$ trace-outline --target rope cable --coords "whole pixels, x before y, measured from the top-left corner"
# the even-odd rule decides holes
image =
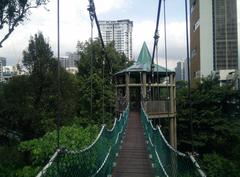
[[[60,98],[61,94],[60,85],[60,5],[59,0],[57,0],[57,57],[58,61],[57,72],[57,86],[58,90],[57,95],[57,118],[56,116],[57,122],[57,147],[59,150],[60,146],[60,139],[59,141],[60,137]]]
[[[102,46],[103,55],[105,58],[107,62],[107,64],[109,71],[110,78],[110,82],[112,82],[112,66],[110,60],[107,55],[106,50],[106,49],[103,39],[100,28],[99,22],[96,14],[94,1],[93,0],[89,0],[89,5],[88,10],[93,19],[95,19],[95,21],[97,28],[100,41],[100,42]]]
[[[156,56],[157,70],[157,76],[156,80],[157,86],[157,96],[156,100],[159,100],[160,93],[159,92],[159,66],[158,68],[159,64],[159,60],[158,62],[159,57],[158,53],[159,54],[158,52],[159,48],[158,49],[158,44],[157,42],[156,51]]]
[[[104,97],[105,91],[105,75],[104,77],[105,69],[105,61],[103,58],[102,69],[102,78],[103,82],[102,89],[102,117],[103,115],[102,120],[102,124],[106,123],[105,122],[105,117],[104,119],[105,115],[105,95]]]
[[[185,18],[186,24],[186,45],[187,59],[188,75],[188,93],[189,109],[190,125],[190,131],[191,145],[191,149],[193,153],[194,151],[193,134],[193,130],[192,115],[192,109],[191,92],[191,85],[190,66],[190,62],[189,45],[189,38],[188,21],[188,7],[187,0],[185,0],[185,16],[186,20]]]
[[[151,66],[149,67],[151,67],[150,72],[151,75],[149,80],[150,92],[151,90],[151,79],[153,79],[154,73],[154,62],[156,47],[158,43],[159,36],[158,32],[159,24],[160,16],[161,6],[162,0],[159,0],[158,8],[157,17],[156,27],[154,35],[154,42],[152,56]]]
[[[57,112],[56,116],[57,126],[57,149],[60,150],[60,123],[61,119],[60,110],[60,99],[61,95],[60,84],[60,4],[59,0],[57,0],[57,62],[58,60],[57,67]],[[58,156],[57,161],[57,172],[58,176],[60,176],[59,171],[59,162],[60,160]]]
[[[166,25],[167,27],[166,22],[166,7],[165,0],[163,0],[164,12],[164,47],[165,53],[164,51],[165,56],[165,60],[166,74],[166,85],[167,91],[168,107],[168,119],[170,116],[170,92],[168,82],[169,82],[168,69],[168,58],[167,43],[167,32]]]
[[[93,117],[93,77],[92,79],[93,75],[93,54],[94,50],[93,43],[93,24],[94,26],[93,22],[94,18],[93,20],[93,16],[90,15],[91,25],[91,51],[92,49],[91,54],[91,62],[90,71],[91,69],[90,73],[90,77],[91,87],[90,85],[91,89],[90,90],[91,94],[90,109],[90,113],[91,119],[93,119],[92,115]]]

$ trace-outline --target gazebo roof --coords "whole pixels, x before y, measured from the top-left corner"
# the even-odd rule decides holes
[[[148,48],[146,44],[146,42],[144,42],[142,48],[138,57],[138,60],[131,66],[117,73],[116,74],[116,75],[121,74],[127,72],[150,72],[151,70],[151,56]],[[154,65],[154,72],[165,73],[166,73],[166,68],[163,67],[159,65],[155,64]],[[167,72],[172,73],[174,72],[168,69]]]

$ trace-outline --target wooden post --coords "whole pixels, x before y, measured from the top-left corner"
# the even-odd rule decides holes
[[[143,105],[146,112],[148,112],[146,103],[147,89],[147,85],[146,72],[143,72],[142,75],[143,83],[142,81],[143,87],[142,85],[143,91]]]
[[[175,81],[175,77],[172,73],[170,76],[170,109],[171,115],[172,115],[174,116],[170,117],[170,142],[171,146],[173,146],[176,150],[177,146],[177,133],[176,116],[176,94]]]
[[[130,78],[129,77],[129,73],[125,73],[125,79],[126,93],[126,102],[129,103],[129,97],[130,99],[129,95],[130,97],[129,92],[129,82]]]

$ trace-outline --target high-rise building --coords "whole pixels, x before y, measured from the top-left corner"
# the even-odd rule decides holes
[[[66,56],[60,57],[60,62],[62,67],[66,68],[64,69],[71,67],[77,67],[77,66],[76,62],[79,61],[80,57],[77,53],[72,53],[68,52],[67,51]]]
[[[0,59],[2,62],[2,66],[6,66],[7,62],[6,63],[6,58],[2,57],[0,57]]]
[[[119,20],[115,21],[99,21],[99,23],[101,31],[103,38],[103,40],[105,44],[109,44],[110,42],[114,41],[115,47],[117,51],[123,53],[131,60],[132,60],[132,34],[133,22],[129,20]]]
[[[240,0],[190,0],[190,7],[191,15],[190,22],[191,44],[191,77],[192,79],[201,77],[205,77],[209,75],[213,72],[218,72],[223,70],[231,72],[240,68],[240,12]]]
[[[186,58],[184,61],[184,80],[187,81],[188,81],[188,63]]]
[[[184,62],[183,61],[179,61],[178,63],[177,61],[177,65],[175,69],[176,77],[176,81],[186,80],[185,79],[185,69]]]

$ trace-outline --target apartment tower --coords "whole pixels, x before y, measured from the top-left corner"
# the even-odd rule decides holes
[[[190,0],[190,36],[191,40],[190,44],[191,48],[191,77],[192,79],[201,77],[205,77],[216,71],[227,71],[231,72],[240,68],[240,43],[239,45],[240,37],[240,20],[238,24],[238,20],[240,19],[240,0]]]
[[[99,21],[99,23],[101,31],[105,45],[110,43],[110,42],[114,41],[115,47],[117,51],[123,53],[131,60],[132,60],[132,32],[133,22],[129,20],[119,20],[115,21]]]

